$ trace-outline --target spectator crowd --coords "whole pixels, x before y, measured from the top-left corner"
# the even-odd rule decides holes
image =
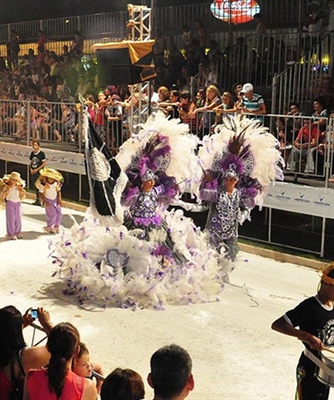
[[[130,135],[130,117],[134,109],[149,104],[153,112],[160,110],[171,118],[178,118],[189,125],[190,132],[201,137],[213,133],[216,125],[223,123],[224,119],[240,112],[263,123],[267,110],[264,98],[258,94],[251,83],[237,82],[230,88],[226,88],[219,73],[226,64],[226,60],[235,61],[234,53],[245,45],[241,39],[231,48],[222,53],[217,42],[209,39],[207,32],[201,21],[197,20],[193,28],[186,24],[181,27],[183,46],[182,53],[173,43],[168,43],[161,30],[157,32],[153,52],[156,74],[155,79],[142,85],[115,85],[111,81],[107,87],[100,87],[98,68],[91,58],[84,56],[84,38],[79,31],[75,32],[71,46],[64,45],[62,54],[57,54],[48,48],[47,34],[40,29],[37,47],[38,55],[31,49],[19,59],[20,47],[18,34],[12,29],[7,47],[7,60],[0,58],[0,133],[12,136],[14,140],[26,139],[28,134],[30,139],[57,142],[82,143],[84,139],[80,129],[80,107],[76,103],[84,103],[96,130],[110,149],[116,150]],[[286,134],[289,139],[288,147],[282,145],[282,151],[289,170],[294,171],[297,162],[307,158],[307,166],[304,172],[311,173],[322,170],[323,163],[323,149],[326,145],[327,120],[316,121],[312,121],[313,130],[301,125],[297,131],[299,121],[281,118],[280,126],[275,133],[282,144]],[[320,106],[320,112],[310,113],[310,117],[329,117],[331,98],[319,95],[315,100]],[[263,26],[263,22],[256,16],[256,30]],[[302,152],[298,147],[303,136]],[[291,130],[292,121],[297,122]]]
[[[60,400],[76,399],[81,400],[96,400],[99,393],[102,400],[140,400],[145,398],[145,387],[142,377],[135,371],[131,369],[116,368],[104,379],[102,366],[91,361],[89,350],[81,340],[80,334],[77,328],[68,322],[62,322],[54,325],[51,320],[49,312],[41,307],[27,310],[24,315],[14,306],[10,305],[0,309],[0,332],[2,339],[0,345],[0,399],[23,400],[50,400],[56,398]],[[194,379],[192,373],[192,361],[189,353],[178,345],[172,344],[158,349],[152,356],[150,360],[150,370],[147,380],[154,392],[154,400],[184,400],[194,388]],[[23,331],[28,325],[46,332],[47,338],[46,345],[35,345],[29,348],[25,343]]]

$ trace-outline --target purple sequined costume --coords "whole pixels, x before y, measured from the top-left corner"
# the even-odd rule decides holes
[[[217,194],[217,200],[211,205],[206,225],[206,228],[209,234],[209,239],[212,245],[219,252],[223,244],[225,244],[227,248],[227,256],[233,261],[234,261],[239,250],[239,247],[237,242],[238,234],[238,217],[240,205],[240,193],[236,188],[230,196],[225,190],[220,189]]]
[[[154,251],[154,255],[158,256],[162,255],[173,258],[176,263],[181,264],[186,263],[186,258],[177,251],[174,250],[174,244],[170,234],[170,232],[166,223],[161,216],[157,213],[159,196],[164,192],[164,187],[159,185],[147,192],[143,191],[140,192],[134,205],[130,207],[130,214],[127,215],[125,219],[125,226],[130,230],[138,228],[143,229],[143,234],[138,236],[140,239],[150,241],[150,232],[153,230],[158,230],[163,229],[166,233],[164,240]]]
[[[158,227],[161,223],[161,216],[156,214],[158,203],[159,196],[163,191],[162,186],[158,186],[147,192],[141,191],[134,206],[130,207],[130,211],[133,222],[135,226],[148,227],[152,225]]]

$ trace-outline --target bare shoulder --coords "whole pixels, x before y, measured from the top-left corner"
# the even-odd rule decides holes
[[[93,381],[89,379],[85,379],[85,383],[84,390],[82,398],[82,400],[96,400],[97,398],[97,390],[95,385]]]
[[[29,347],[24,349],[21,353],[21,361],[25,372],[29,371],[29,369],[34,368],[41,368],[47,365],[49,361],[50,357],[50,353],[47,350],[45,346],[38,346],[34,347]]]

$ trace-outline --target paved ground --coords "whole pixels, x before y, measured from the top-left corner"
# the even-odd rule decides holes
[[[54,322],[70,321],[79,328],[83,340],[90,348],[93,360],[102,364],[106,375],[116,367],[127,367],[137,370],[145,380],[149,369],[149,360],[152,353],[165,344],[178,343],[189,351],[193,359],[196,388],[188,398],[192,400],[255,400],[259,399],[282,400],[293,399],[295,386],[294,370],[302,345],[298,340],[280,335],[270,329],[271,322],[305,298],[315,293],[319,278],[314,269],[307,268],[290,263],[282,263],[242,251],[236,268],[218,301],[213,303],[178,307],[169,307],[164,311],[143,310],[133,311],[113,308],[102,310],[87,305],[81,308],[73,298],[62,294],[62,286],[59,281],[51,276],[55,269],[49,257],[48,242],[56,237],[43,233],[42,228],[45,224],[44,209],[30,204],[28,199],[23,205],[23,239],[16,241],[5,240],[5,221],[4,210],[0,208],[0,307],[13,303],[23,312],[29,307],[42,306],[49,310]],[[65,216],[63,221],[66,228],[71,226],[70,213],[80,220],[84,214],[78,211],[64,209]],[[26,336],[29,345],[33,329],[27,327]],[[152,392],[146,384],[147,394],[145,399],[152,399]],[[38,331],[35,340],[42,336]]]

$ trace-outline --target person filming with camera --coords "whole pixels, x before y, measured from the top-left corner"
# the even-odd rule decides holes
[[[22,315],[20,311],[15,307],[11,305],[0,309],[0,389],[0,400],[18,400],[22,399],[24,378],[28,371],[33,368],[41,368],[49,363],[50,354],[45,346],[28,347],[24,341],[23,332],[23,328],[33,325],[37,317],[44,332],[48,335],[53,326],[50,317],[49,312],[40,307],[34,310],[30,308]]]

